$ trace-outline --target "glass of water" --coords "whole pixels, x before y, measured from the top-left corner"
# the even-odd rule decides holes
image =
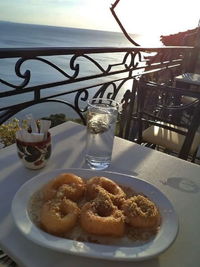
[[[86,161],[90,168],[98,170],[102,170],[106,168],[110,165],[112,153],[114,137],[117,117],[119,104],[113,100],[100,98],[96,98],[88,102],[87,119],[87,123],[86,146]]]

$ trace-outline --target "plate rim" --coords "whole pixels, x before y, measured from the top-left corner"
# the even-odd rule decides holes
[[[60,252],[92,258],[96,258],[110,260],[119,261],[137,261],[146,260],[157,256],[162,253],[166,250],[173,244],[176,239],[179,229],[179,222],[177,214],[171,202],[165,194],[159,189],[154,185],[138,176],[106,170],[102,171],[98,171],[89,169],[75,168],[64,168],[60,169],[56,169],[46,172],[38,174],[27,181],[19,188],[14,197],[12,201],[11,207],[11,211],[14,222],[17,227],[24,236],[29,240],[40,246]],[[139,184],[143,183],[147,185],[154,190],[165,200],[167,205],[170,210],[168,220],[172,215],[173,227],[173,236],[172,234],[169,240],[169,235],[165,246],[158,246],[157,252],[155,249],[152,253],[148,253],[148,249],[143,251],[144,255],[138,257],[136,253],[131,254],[127,255],[126,250],[132,250],[134,253],[135,247],[123,247],[119,246],[98,244],[87,242],[83,242],[72,240],[56,237],[47,233],[43,231],[33,224],[28,215],[27,209],[27,205],[31,195],[26,194],[26,198],[28,198],[26,202],[22,202],[22,206],[24,209],[19,214],[18,209],[20,197],[24,197],[22,193],[23,193],[24,189],[37,182],[41,186],[54,177],[59,173],[64,172],[71,172],[76,173],[81,176],[80,173],[83,172],[87,176],[91,177],[98,173],[102,176],[111,175],[109,176],[117,175],[129,180],[131,184],[133,180]],[[26,234],[25,226],[32,229],[33,233],[30,235]],[[42,233],[44,240],[38,240],[37,234],[35,238],[34,234]],[[52,238],[55,241],[59,242],[59,246],[56,246],[51,243]],[[24,224],[21,224],[21,215],[24,215]],[[41,182],[37,180],[46,177],[45,181]],[[156,236],[160,236],[162,227],[161,228]],[[108,248],[113,248],[112,252],[108,252]],[[112,256],[115,251],[118,255]],[[94,175],[89,176],[88,172],[89,173],[93,173]],[[101,249],[104,249],[103,255],[102,253]],[[169,221],[166,226],[169,227]],[[68,249],[65,248],[68,244]],[[47,242],[43,241],[47,239]],[[139,248],[143,248],[140,245]],[[107,178],[114,179],[109,177]],[[89,247],[89,250],[86,248]],[[133,184],[134,187],[134,181]]]

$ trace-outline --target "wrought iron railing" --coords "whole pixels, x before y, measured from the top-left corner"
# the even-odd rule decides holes
[[[94,47],[90,48],[34,48],[12,49],[0,49],[0,97],[1,101],[0,110],[0,125],[21,111],[36,104],[47,103],[62,103],[75,112],[80,119],[85,123],[84,113],[86,109],[87,100],[92,97],[105,97],[118,100],[123,103],[123,108],[127,108],[130,103],[130,99],[135,94],[134,79],[142,75],[146,75],[158,80],[172,82],[174,76],[183,72],[187,67],[194,50],[194,47],[175,47],[145,48],[139,47],[123,48],[107,47],[103,48]],[[38,79],[38,73],[43,79]],[[67,98],[70,94],[74,97]],[[28,95],[25,100],[24,95]],[[51,108],[48,113],[51,114]],[[123,135],[123,130],[120,134]]]

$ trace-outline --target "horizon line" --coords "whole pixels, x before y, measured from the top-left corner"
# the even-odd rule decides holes
[[[29,25],[44,26],[49,27],[66,28],[76,29],[83,30],[95,31],[106,32],[110,32],[124,35],[123,32],[119,31],[103,30],[88,28],[80,28],[71,26],[55,25],[44,24],[34,23],[20,22],[4,20],[0,20],[0,24],[1,22],[5,23],[9,23],[18,24]],[[129,34],[138,36],[143,35],[145,34],[143,33],[129,33]],[[124,37],[126,38],[125,35]],[[160,35],[159,33],[158,35]]]

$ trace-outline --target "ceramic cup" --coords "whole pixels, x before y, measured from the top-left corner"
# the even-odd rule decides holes
[[[49,132],[47,138],[45,141],[37,142],[24,142],[20,140],[16,139],[16,143],[18,155],[25,167],[26,167],[30,169],[39,169],[45,166],[51,154],[51,135]]]

